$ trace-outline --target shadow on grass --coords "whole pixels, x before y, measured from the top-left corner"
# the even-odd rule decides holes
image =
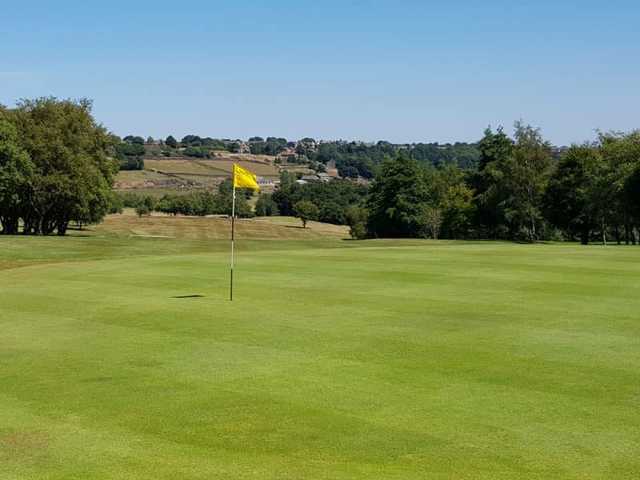
[[[170,298],[177,299],[190,299],[201,298],[205,298],[205,296],[200,294],[192,294],[194,295],[190,295],[174,296]]]

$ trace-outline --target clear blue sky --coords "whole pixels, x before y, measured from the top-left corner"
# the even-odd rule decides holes
[[[510,127],[517,118],[541,127],[548,139],[559,145],[593,138],[595,129],[629,130],[640,127],[640,1],[545,0],[529,1],[376,1],[372,0],[312,1],[119,1],[39,1],[21,0],[3,8],[0,29],[0,103],[11,106],[17,99],[44,96],[93,98],[96,117],[115,133],[159,136],[193,134],[221,137],[275,136],[404,141],[468,141],[478,139],[488,124]]]

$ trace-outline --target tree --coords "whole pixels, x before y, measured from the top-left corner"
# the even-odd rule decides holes
[[[231,216],[232,211],[233,189],[231,180],[227,179],[219,185],[217,196],[216,194],[217,213]],[[253,194],[253,190],[241,189],[236,190],[236,205],[235,212],[237,217],[244,218],[253,217],[253,212],[247,201],[247,196],[251,197]]]
[[[350,236],[355,240],[359,240],[367,238],[367,227],[368,211],[366,208],[357,206],[351,206],[346,209],[345,214],[346,223],[350,228]]]
[[[31,195],[31,182],[34,172],[34,167],[28,155],[18,144],[18,133],[14,125],[4,118],[2,110],[0,110],[0,221],[1,233],[14,235],[18,233],[20,219],[28,208],[28,200]]]
[[[546,189],[552,170],[552,160],[550,144],[543,140],[539,129],[517,122],[515,128],[515,144],[511,155],[505,165],[503,181],[506,193],[505,206],[505,216],[509,225],[513,238],[523,238],[531,242],[538,239],[543,219],[542,210],[542,198]]]
[[[542,199],[553,167],[550,143],[543,140],[540,130],[516,121],[514,140],[509,139],[500,128],[495,134],[488,128],[479,145],[480,150],[479,169],[472,182],[477,194],[475,200],[477,211],[476,223],[480,225],[481,235],[496,238],[525,239],[532,242],[539,237],[544,223],[544,218],[541,211]]]
[[[604,160],[597,146],[590,144],[574,145],[562,156],[544,197],[545,213],[551,223],[565,232],[569,238],[579,237],[582,244],[589,244],[591,232],[596,228],[606,206],[602,193],[601,181],[605,170]]]
[[[142,204],[135,208],[136,213],[138,217],[147,216],[151,214],[151,210],[146,204]]]
[[[178,143],[176,139],[171,135],[169,135],[165,140],[165,145],[173,149],[177,148],[178,147]]]
[[[421,222],[423,225],[425,235],[435,240],[439,238],[440,231],[443,221],[442,209],[428,205],[424,205],[421,214]]]
[[[640,225],[640,165],[638,165],[625,182],[624,191],[625,204],[627,204],[630,215],[629,224],[634,221],[635,225]],[[627,243],[630,240],[629,235],[627,235]],[[635,238],[633,240],[635,244]]]
[[[135,136],[129,135],[125,137],[124,136],[123,141],[126,143],[133,144],[142,145],[146,144],[144,138],[140,136]]]
[[[26,100],[19,103],[11,116],[16,127],[21,147],[29,157],[33,166],[33,174],[29,182],[30,186],[23,199],[24,210],[21,214],[24,234],[50,234],[56,231],[60,235],[64,235],[70,221],[86,222],[88,218],[92,223],[100,221],[108,211],[110,194],[118,164],[113,159],[113,137],[102,126],[98,125],[91,114],[91,102],[87,100],[74,101],[66,100],[60,101],[54,98],[43,98],[35,100]]]
[[[621,224],[625,232],[626,242],[629,243],[637,224],[625,195],[625,184],[632,174],[640,165],[640,131],[634,131],[629,133],[615,133],[599,134],[599,141],[600,147],[607,171],[602,183],[602,194],[605,198],[608,208],[602,212],[602,218],[601,229],[604,243],[606,243],[606,233],[608,228],[612,227],[619,243],[621,239],[620,228]]]
[[[255,208],[255,212],[256,216],[274,216],[278,215],[278,210],[277,205],[270,194],[261,194],[257,201]]]
[[[438,168],[427,168],[426,173],[426,179],[428,187],[428,205],[431,211],[423,213],[422,219],[426,222],[425,226],[431,233],[431,237],[435,233],[439,236],[449,238],[464,238],[470,236],[473,229],[472,221],[475,210],[473,199],[474,192],[466,181],[466,173],[455,164],[449,164]],[[437,225],[437,231],[428,225]]]
[[[303,200],[298,202],[294,205],[294,210],[295,216],[301,220],[304,228],[306,228],[308,221],[317,219],[319,215],[319,210],[317,206],[313,203],[307,200]]]
[[[500,126],[495,133],[489,127],[485,130],[483,139],[479,143],[480,154],[477,173],[472,177],[471,184],[476,193],[474,200],[476,211],[474,222],[479,230],[479,236],[495,238],[507,237],[504,205],[507,194],[504,189],[503,181],[505,166],[512,154],[513,148],[513,142],[504,132]]]
[[[400,153],[393,159],[389,159],[383,163],[380,172],[376,177],[373,183],[367,205],[369,211],[368,230],[371,235],[377,237],[413,237],[418,236],[422,223],[422,204],[428,200],[428,191],[423,170],[416,161],[404,153]]]

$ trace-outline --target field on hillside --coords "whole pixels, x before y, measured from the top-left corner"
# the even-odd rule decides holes
[[[350,241],[319,231],[304,238],[273,235],[279,240],[259,240],[266,231],[298,234],[301,229],[270,223],[271,230],[240,229],[235,302],[228,302],[228,243],[205,233],[189,234],[189,228],[165,225],[165,219],[149,218],[150,224],[126,225],[130,217],[112,217],[95,231],[80,232],[69,238],[0,237],[0,479],[637,479],[640,471],[640,247],[580,247],[575,245],[516,245],[490,242]],[[193,232],[216,231],[213,223],[193,226]]]
[[[145,159],[145,169],[178,174],[196,174],[216,176],[229,176],[232,171],[234,162],[260,176],[275,177],[279,175],[278,169],[272,165],[263,163],[242,161],[236,161],[228,159],[185,159],[158,159],[154,160],[150,159]]]
[[[272,164],[258,159],[247,160],[244,155],[237,158],[231,157],[221,157],[213,159],[197,159],[184,157],[161,159],[150,158],[145,159],[145,170],[139,171],[119,171],[115,181],[115,188],[120,191],[127,191],[134,190],[146,194],[152,194],[154,190],[161,194],[184,192],[199,188],[213,189],[232,174],[233,164],[236,163],[264,178],[271,179],[279,178],[279,169]]]

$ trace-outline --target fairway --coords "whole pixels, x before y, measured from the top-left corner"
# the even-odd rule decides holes
[[[490,242],[346,241],[333,238],[240,241],[234,303],[228,302],[228,242],[221,240],[128,237],[102,234],[64,238],[0,237],[0,479],[636,479],[640,473],[640,248],[564,245],[523,245]]]

